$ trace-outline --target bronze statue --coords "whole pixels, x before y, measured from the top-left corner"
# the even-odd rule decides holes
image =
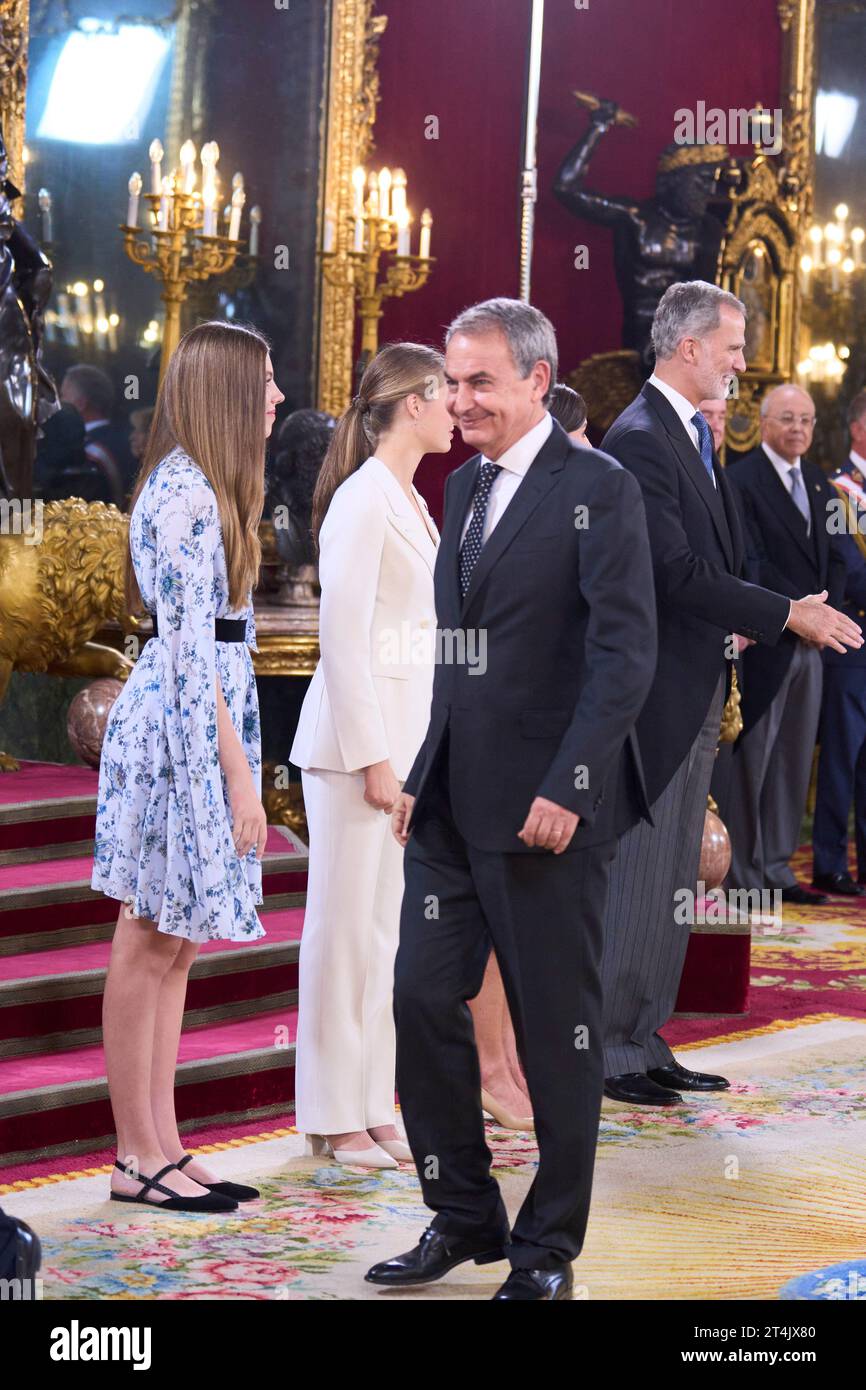
[[[8,178],[8,155],[0,128],[0,497],[23,499],[31,497],[33,469],[39,426],[60,407],[56,387],[42,364],[43,313],[52,289],[52,265],[26,230],[14,217],[11,202],[22,195]]]
[[[336,421],[331,415],[311,408],[301,408],[291,413],[281,424],[276,441],[276,450],[272,468],[268,472],[268,503],[275,520],[277,549],[283,561],[292,569],[317,563],[311,528],[312,499],[321,466],[332,436]]]
[[[660,297],[673,282],[695,279],[715,280],[723,233],[723,223],[708,210],[714,199],[719,170],[728,158],[724,145],[668,145],[659,159],[655,196],[642,202],[623,196],[607,196],[585,190],[583,184],[593,152],[609,127],[637,123],[614,102],[575,92],[580,102],[591,109],[589,128],[563,161],[553,188],[556,196],[573,214],[614,228],[615,269],[624,307],[622,346],[636,350],[646,373],[651,371],[654,359],[650,339],[651,324]]]

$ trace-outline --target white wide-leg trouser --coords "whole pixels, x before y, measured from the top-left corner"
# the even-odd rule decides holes
[[[310,847],[307,901],[299,961],[299,1013],[296,1056],[296,1123],[299,1131],[318,1134],[346,1133],[395,1123],[395,1033],[393,1015],[393,970],[398,941],[403,881],[403,852],[391,833],[390,816],[364,802],[364,774],[313,769],[301,773]]]

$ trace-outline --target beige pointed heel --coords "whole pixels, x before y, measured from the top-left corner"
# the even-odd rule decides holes
[[[496,1123],[507,1129],[518,1131],[534,1131],[534,1119],[531,1115],[526,1117],[516,1117],[502,1105],[487,1091],[482,1088],[481,1095],[482,1107]]]
[[[320,1157],[330,1157],[342,1165],[375,1169],[386,1169],[398,1167],[397,1160],[376,1143],[369,1148],[361,1150],[334,1149],[325,1136],[314,1134],[307,1134],[305,1144],[305,1156]]]

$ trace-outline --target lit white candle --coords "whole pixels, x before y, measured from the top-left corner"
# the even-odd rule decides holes
[[[262,218],[262,211],[260,206],[254,205],[250,211],[250,225],[249,248],[248,253],[250,257],[254,257],[258,255],[259,245],[260,226]]]
[[[398,222],[401,215],[407,208],[407,178],[404,170],[398,167],[393,173],[391,200],[391,206],[392,214]]]
[[[392,176],[389,167],[384,167],[379,174],[378,183],[380,199],[379,213],[382,218],[389,218],[390,214],[390,193],[392,182]]]
[[[117,351],[118,343],[117,328],[120,321],[119,316],[115,311],[108,315],[108,329],[109,347],[112,352]]]
[[[354,221],[353,244],[353,250],[360,253],[364,248],[364,220],[362,216],[357,216]]]
[[[38,205],[41,216],[41,239],[43,243],[50,243],[52,239],[52,198],[50,192],[45,188],[40,188],[38,195]]]
[[[161,192],[161,197],[159,215],[159,229],[165,231],[169,230],[170,209],[172,190],[172,182],[170,176],[166,176],[162,179]]]
[[[201,148],[202,180],[203,186],[209,182],[213,182],[215,178],[215,168],[218,158],[218,147],[215,142],[206,142]]]
[[[410,214],[408,209],[404,207],[400,213],[396,214],[397,230],[397,256],[408,256],[410,252]]]
[[[245,193],[243,187],[239,185],[234,188],[231,201],[231,210],[228,234],[229,240],[238,240],[240,232],[241,215],[245,200]]]
[[[371,171],[368,180],[368,211],[371,216],[378,217],[380,204],[379,195],[378,177],[375,171]]]
[[[863,228],[859,226],[855,226],[851,232],[851,240],[855,267],[860,267],[863,263],[863,244],[866,233]]]
[[[142,179],[140,173],[134,172],[130,178],[128,184],[129,199],[128,203],[127,226],[132,227],[138,227],[138,221],[139,199],[142,187]]]
[[[203,187],[203,226],[202,231],[205,236],[216,236],[216,219],[217,189],[215,184],[212,180]]]
[[[432,223],[432,215],[429,209],[425,209],[421,218],[421,225],[419,251],[419,256],[424,259],[430,258],[430,250]]]
[[[149,148],[149,156],[151,164],[151,190],[153,194],[160,194],[162,190],[162,181],[161,164],[164,153],[163,147],[159,139],[154,139]]]
[[[364,190],[367,182],[365,170],[362,166],[356,166],[353,171],[352,177],[353,193],[354,197],[353,202],[353,215],[356,217],[362,216],[364,209]]]
[[[195,186],[196,178],[195,164],[196,156],[196,149],[192,140],[186,140],[180,150],[180,159],[182,174],[182,191],[186,194],[191,194]]]
[[[96,280],[93,285],[94,293],[95,319],[97,345],[105,348],[109,330],[109,322],[104,299],[104,281]]]

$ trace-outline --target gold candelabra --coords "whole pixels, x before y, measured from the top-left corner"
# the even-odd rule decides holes
[[[354,205],[344,228],[338,229],[331,214],[326,213],[323,248],[320,252],[324,279],[333,286],[354,289],[362,329],[361,352],[366,362],[377,352],[379,327],[384,300],[418,290],[427,282],[434,260],[430,255],[432,216],[428,208],[422,214],[418,254],[411,254],[411,213],[406,203],[406,176],[401,169],[366,172],[360,165],[353,173]]]
[[[160,383],[181,335],[181,310],[191,283],[223,275],[234,267],[240,247],[239,235],[241,211],[245,201],[243,176],[235,173],[227,229],[223,234],[218,230],[217,211],[220,190],[215,170],[220,151],[214,141],[202,147],[202,191],[196,190],[195,149],[191,141],[185,142],[180,151],[181,168],[162,178],[161,165],[163,151],[159,140],[150,146],[151,170],[151,192],[143,195],[149,206],[149,227],[138,226],[138,211],[142,185],[141,175],[135,172],[129,180],[129,201],[127,222],[121,225],[126,253],[134,263],[160,279],[163,287],[162,299],[166,306],[160,367]],[[255,207],[251,213],[256,243],[261,210]],[[252,261],[258,246],[250,245]]]

